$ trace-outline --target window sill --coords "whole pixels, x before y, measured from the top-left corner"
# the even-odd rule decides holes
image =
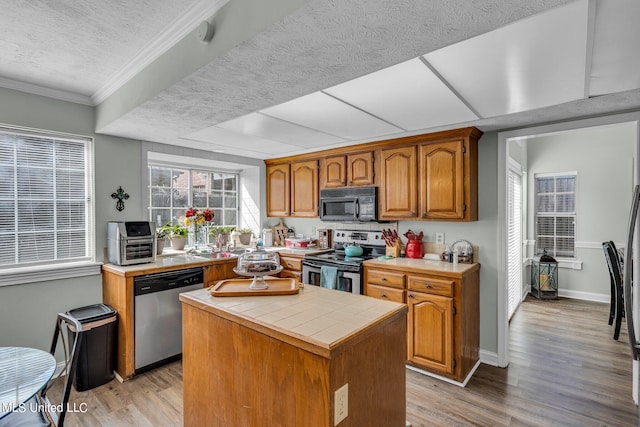
[[[577,270],[582,270],[583,262],[579,260],[575,259],[564,259],[558,258],[558,268]],[[532,262],[531,258],[525,259],[525,266],[531,266]]]
[[[4,271],[0,271],[0,286],[6,286],[47,281],[57,280],[78,277],[97,275],[101,274],[101,267],[102,263],[96,262],[82,262],[78,263],[66,264],[53,266],[31,267],[26,268],[24,267],[14,268]]]

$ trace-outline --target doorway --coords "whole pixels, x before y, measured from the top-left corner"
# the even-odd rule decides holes
[[[498,216],[499,245],[498,282],[498,365],[504,367],[508,366],[509,358],[508,348],[509,342],[509,264],[509,176],[509,167],[508,142],[517,139],[527,139],[562,132],[575,131],[626,123],[633,129],[631,140],[633,147],[633,157],[638,158],[638,154],[640,145],[639,134],[640,113],[630,113],[615,116],[611,116],[543,126],[500,133],[498,137]],[[630,166],[633,181],[638,182],[638,164],[630,159],[628,163],[621,162],[622,167]],[[592,237],[592,242],[576,242],[586,247],[592,246],[595,255],[596,246],[605,240],[604,235],[599,243],[600,236]],[[637,396],[638,370],[637,363],[634,363],[634,399],[637,403]],[[616,141],[602,141],[602,147],[603,153],[610,152],[616,148],[611,144]],[[580,298],[589,294],[574,290],[575,295],[568,295],[576,298]],[[525,246],[524,257],[531,256],[530,247]],[[591,194],[606,194],[605,190],[597,193],[592,191]],[[599,256],[603,259],[602,251],[600,246]],[[579,151],[573,155],[580,156]],[[578,233],[576,240],[581,239]],[[626,229],[626,220],[624,220],[624,226]],[[572,272],[568,268],[565,272]],[[634,262],[638,262],[637,256]],[[592,262],[589,267],[593,268]],[[578,224],[580,220],[578,215]]]

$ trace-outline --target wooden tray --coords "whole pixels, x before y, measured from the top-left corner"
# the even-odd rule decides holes
[[[257,290],[248,289],[253,279],[229,279],[220,281],[210,290],[210,294],[215,297],[222,296],[254,296],[277,295],[286,295],[297,294],[299,291],[299,284],[296,279],[290,278],[267,278],[265,280],[269,286],[267,289]]]

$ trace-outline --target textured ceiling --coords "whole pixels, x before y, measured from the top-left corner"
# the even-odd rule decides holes
[[[71,92],[90,97],[100,89],[112,75],[129,62],[179,15],[194,4],[197,0],[138,0],[134,2],[125,0],[61,0],[43,1],[21,0],[0,0],[0,76],[6,78]]]
[[[267,6],[277,11],[237,39],[230,40],[223,28],[249,28],[265,6],[257,0],[183,0],[99,1],[51,0],[44,2],[0,0],[0,85],[22,90],[19,84],[30,84],[81,95],[89,100],[106,99],[97,109],[98,133],[214,150],[233,145],[231,153],[263,158],[286,154],[285,145],[262,139],[247,140],[243,147],[242,121],[232,121],[245,115],[264,121],[270,118],[257,112],[323,90],[330,95],[334,86],[424,55],[425,62],[436,59],[428,54],[572,2],[568,0],[459,0],[437,1],[407,0],[273,0]],[[615,87],[610,78],[623,69],[635,69],[640,56],[637,25],[618,25],[624,32],[609,31],[593,42],[594,49],[606,53],[590,67],[590,52],[582,52],[588,64],[584,75],[595,83],[589,99],[588,82],[583,100],[574,98],[554,105],[458,123],[454,126],[476,125],[486,132],[640,108],[640,73],[621,72]],[[190,13],[192,18],[180,41],[164,46],[166,54],[120,88],[113,87],[113,79],[146,54],[153,43],[184,21]],[[590,4],[589,32],[584,32],[585,41],[593,32],[600,19],[612,25],[639,11],[633,0],[581,0],[576,3]],[[208,18],[219,6],[223,8],[215,19],[225,19],[209,45],[199,42],[192,32],[194,23]],[[291,130],[289,138],[306,129],[285,121],[267,123]],[[464,65],[470,79],[476,79],[480,63],[475,58]],[[316,139],[326,135],[325,146],[336,139],[325,129],[308,129]],[[420,132],[449,128],[453,125],[431,121]],[[311,139],[297,145],[297,149],[314,150]],[[110,86],[115,96],[95,96]],[[129,102],[121,102],[122,91],[129,93]],[[609,11],[592,20],[596,10]],[[206,58],[207,49],[218,52]],[[204,11],[195,20],[194,11]],[[246,149],[261,145],[261,150]]]

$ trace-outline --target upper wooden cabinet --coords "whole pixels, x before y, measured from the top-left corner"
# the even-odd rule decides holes
[[[314,160],[282,164],[266,165],[267,184],[267,217],[284,217],[288,216],[307,217],[318,217],[318,162]]]
[[[451,221],[476,221],[478,217],[477,141],[481,134],[475,127],[458,131],[443,132],[441,138],[429,138],[424,142],[413,146],[385,149],[381,150],[381,182],[379,208],[380,219],[391,220],[416,219]]]
[[[318,200],[319,196],[318,181],[318,162],[314,160],[310,161],[291,163],[291,211],[290,216],[307,217],[318,217]]]
[[[320,188],[334,188],[348,186],[364,186],[373,185],[375,176],[374,171],[374,152],[360,153],[322,158],[320,161]]]
[[[382,221],[397,220],[475,221],[478,217],[478,164],[477,143],[482,134],[476,127],[458,129],[373,142],[266,161],[267,169],[267,216],[286,216],[317,217],[319,189],[340,187],[379,186],[378,217]]]
[[[266,169],[267,183],[267,216],[271,216],[280,217],[289,216],[290,208],[290,164],[278,164],[276,165],[267,165]]]
[[[385,149],[381,151],[381,174],[379,208],[379,218],[384,220],[389,219],[409,219],[417,217],[417,171],[416,146],[408,146],[399,148]]]
[[[465,149],[463,140],[419,145],[419,165],[421,178],[419,187],[420,211],[421,218],[432,219],[464,219],[465,210],[467,209],[465,201],[465,194],[469,193],[469,189],[465,189],[464,182],[464,153]]]

